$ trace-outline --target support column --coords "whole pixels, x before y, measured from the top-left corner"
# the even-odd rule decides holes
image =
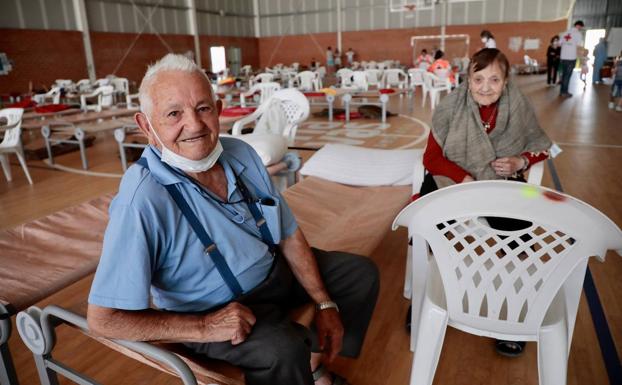
[[[257,38],[261,37],[260,24],[260,23],[259,0],[253,0],[253,5],[254,25],[254,36]]]
[[[337,0],[337,48],[341,54],[343,50],[342,49],[342,2],[341,0]]]
[[[442,12],[441,31],[441,35],[440,50],[444,52],[445,52],[446,31],[446,27],[448,20],[448,5],[447,0],[446,0],[442,2]]]
[[[201,58],[201,53],[199,36],[197,20],[196,11],[196,4],[195,0],[187,0],[188,11],[187,16],[189,29],[194,38],[195,60],[196,64],[202,69]]]
[[[96,82],[96,73],[91,44],[88,23],[86,12],[85,4],[84,0],[73,0],[74,12],[78,29],[82,32],[87,68],[88,76],[91,82]]]

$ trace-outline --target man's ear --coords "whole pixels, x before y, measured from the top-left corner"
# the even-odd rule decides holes
[[[144,135],[149,139],[150,143],[155,143],[150,125],[145,114],[141,112],[137,112],[134,116],[134,118],[139,128]]]

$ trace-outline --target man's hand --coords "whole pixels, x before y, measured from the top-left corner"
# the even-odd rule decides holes
[[[338,311],[333,308],[326,309],[317,311],[315,317],[315,325],[317,330],[320,349],[325,353],[328,363],[332,362],[341,350],[342,346],[344,330]]]
[[[503,158],[499,158],[492,162],[491,161],[491,165],[494,170],[496,174],[502,177],[507,177],[511,176],[521,169],[525,166],[525,159],[522,157],[505,157]]]
[[[255,317],[250,309],[239,303],[233,302],[219,310],[205,315],[204,326],[205,324],[205,340],[211,342],[216,342],[231,341],[232,345],[243,343],[251,332],[252,328],[256,321]]]

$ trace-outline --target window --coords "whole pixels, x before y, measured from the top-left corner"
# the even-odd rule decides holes
[[[225,50],[224,46],[214,46],[210,47],[211,69],[212,73],[217,73],[221,72],[226,69],[226,57]]]

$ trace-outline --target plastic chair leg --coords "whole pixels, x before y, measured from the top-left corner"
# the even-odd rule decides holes
[[[407,250],[406,261],[403,296],[407,299],[411,299],[412,293],[412,246],[409,245]]]
[[[8,158],[8,154],[0,154],[0,163],[2,167],[4,174],[8,182],[12,181],[11,170]]]
[[[540,330],[538,345],[538,363],[539,385],[565,385],[567,381],[568,345],[566,320],[562,318],[558,323],[542,327]]]
[[[433,381],[436,368],[439,360],[442,347],[447,326],[448,316],[446,311],[434,305],[426,298],[424,302],[420,322],[417,329],[418,337],[411,370],[410,385],[431,385]]]
[[[30,185],[31,183],[32,186],[33,182],[29,173],[25,159],[24,155],[21,152],[17,151],[16,154],[21,165],[29,183]]]

